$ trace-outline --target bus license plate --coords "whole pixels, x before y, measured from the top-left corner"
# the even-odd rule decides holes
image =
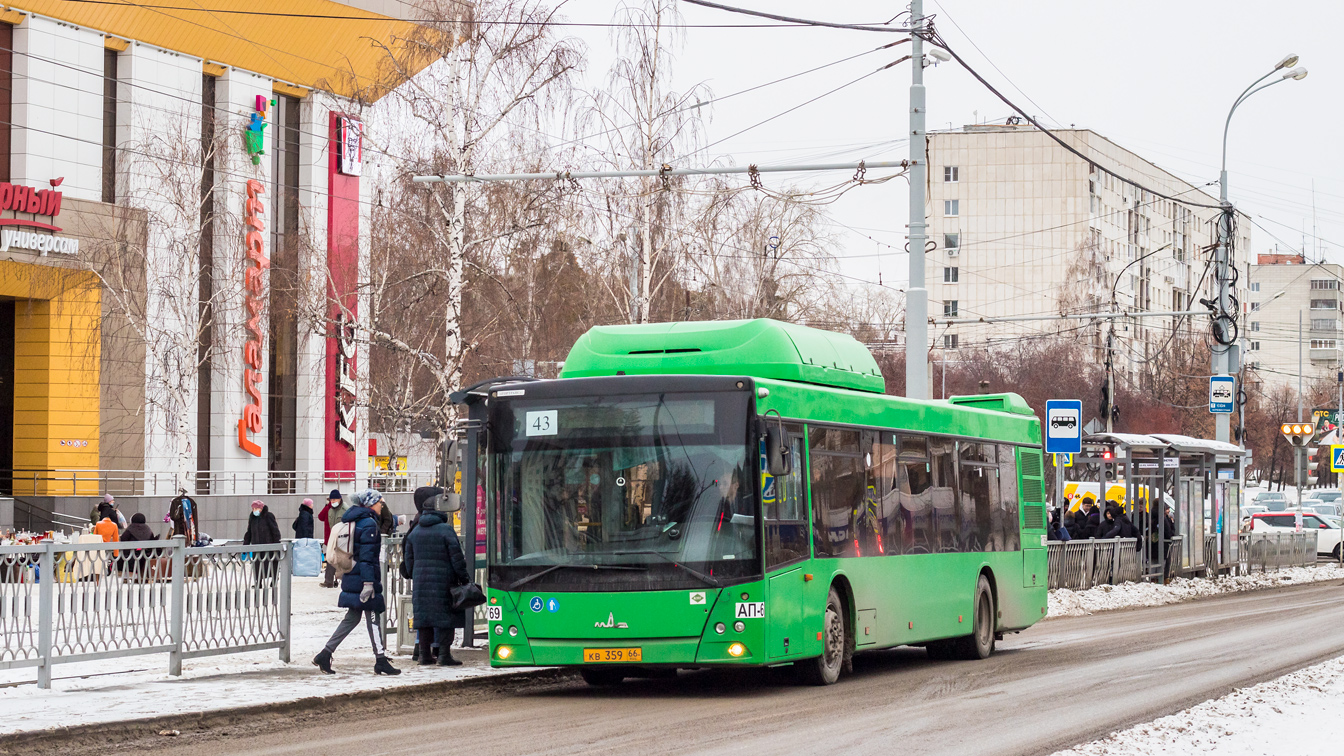
[[[638,647],[632,648],[584,648],[584,663],[621,663],[640,662],[642,658],[642,649]]]

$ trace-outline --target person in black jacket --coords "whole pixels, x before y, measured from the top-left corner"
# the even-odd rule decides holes
[[[437,503],[444,489],[433,487],[427,493],[417,525],[406,538],[403,558],[412,576],[412,598],[414,613],[414,624],[417,629],[420,665],[435,664],[433,646],[438,645],[438,665],[443,666],[459,666],[461,662],[453,658],[450,651],[456,628],[465,627],[465,611],[452,609],[450,589],[470,582],[471,578],[459,540],[446,514],[437,510]],[[423,488],[415,493],[419,499]]]
[[[281,535],[275,517],[261,500],[254,500],[251,505],[251,513],[244,538],[244,545],[254,545],[277,544],[281,542]],[[253,569],[258,587],[267,579],[274,577],[276,573],[275,567],[280,555],[276,552],[261,552],[253,554]]]
[[[298,514],[292,525],[295,539],[312,539],[314,531],[314,523],[313,502],[311,498],[305,498],[301,503]]]
[[[123,573],[130,573],[129,577],[144,578],[148,571],[148,560],[153,557],[157,557],[161,550],[157,549],[138,549],[122,549],[119,561],[119,567]],[[131,523],[120,537],[120,542],[140,542],[157,540],[157,536],[147,524],[145,514],[137,513],[132,516]]]
[[[354,497],[354,505],[345,511],[340,522],[351,523],[354,529],[352,551],[355,561],[353,569],[341,577],[338,605],[348,611],[323,649],[312,661],[326,674],[334,674],[331,664],[334,652],[351,631],[363,620],[367,628],[376,658],[375,674],[399,675],[401,671],[391,666],[386,657],[383,633],[376,616],[386,611],[380,564],[381,538],[378,526],[378,514],[385,506],[380,493],[369,488]]]

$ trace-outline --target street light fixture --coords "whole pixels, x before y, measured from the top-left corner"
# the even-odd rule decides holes
[[[1292,68],[1299,62],[1299,55],[1291,53],[1280,60],[1273,69],[1256,80],[1242,92],[1234,102],[1225,121],[1219,179],[1221,215],[1218,222],[1218,244],[1216,253],[1218,290],[1216,314],[1219,319],[1231,319],[1231,299],[1229,267],[1229,250],[1231,230],[1231,205],[1228,199],[1228,186],[1226,166],[1227,142],[1231,119],[1239,105],[1252,95],[1264,89],[1284,81],[1304,79],[1308,72],[1304,67]],[[1231,344],[1222,344],[1219,338],[1220,343],[1216,345],[1212,354],[1211,369],[1214,376],[1228,373]],[[1229,442],[1231,433],[1229,414],[1216,414],[1215,419],[1215,439],[1222,442]],[[1279,71],[1283,71],[1281,77],[1266,84],[1261,84]]]

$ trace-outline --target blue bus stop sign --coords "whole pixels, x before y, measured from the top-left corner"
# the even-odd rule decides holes
[[[1209,397],[1209,412],[1216,414],[1230,414],[1234,411],[1235,399],[1235,377],[1228,375],[1210,376]]]
[[[1045,434],[1046,452],[1053,454],[1077,454],[1081,452],[1082,423],[1081,400],[1049,400],[1046,407]]]

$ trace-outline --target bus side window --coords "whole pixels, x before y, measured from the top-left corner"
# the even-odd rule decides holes
[[[898,461],[896,485],[898,492],[900,539],[903,554],[920,554],[931,553],[936,550],[931,495],[931,464],[927,456],[927,443],[924,437],[901,435],[899,439],[900,454]]]
[[[903,547],[903,531],[900,513],[900,493],[898,469],[898,455],[899,447],[896,443],[898,437],[893,434],[878,432],[873,451],[873,466],[870,472],[876,484],[878,531],[879,535],[879,555],[901,554]]]
[[[1019,500],[1017,470],[1014,446],[1008,445],[998,445],[998,454],[1001,516],[1000,521],[1003,529],[1002,546],[1003,551],[1016,551],[1021,548],[1019,514]]]
[[[840,557],[857,555],[854,534],[854,516],[859,511],[863,500],[865,473],[863,460],[860,454],[859,435],[857,431],[809,426],[810,468],[813,514],[813,544],[816,557]]]
[[[956,486],[955,442],[950,439],[934,437],[929,440],[930,459],[932,466],[931,502],[933,511],[935,531],[935,552],[955,552],[961,550],[961,539],[956,516],[957,503]]]
[[[958,443],[959,455],[959,486],[960,546],[962,551],[981,552],[994,550],[994,510],[997,504],[997,468],[991,465],[995,463],[995,447],[991,444],[963,441]]]
[[[803,482],[802,428],[789,426],[788,430],[792,438],[792,470],[789,475],[769,480],[762,469],[763,480],[768,482],[763,488],[763,500],[766,565],[770,568],[809,556],[808,531],[805,494]]]

